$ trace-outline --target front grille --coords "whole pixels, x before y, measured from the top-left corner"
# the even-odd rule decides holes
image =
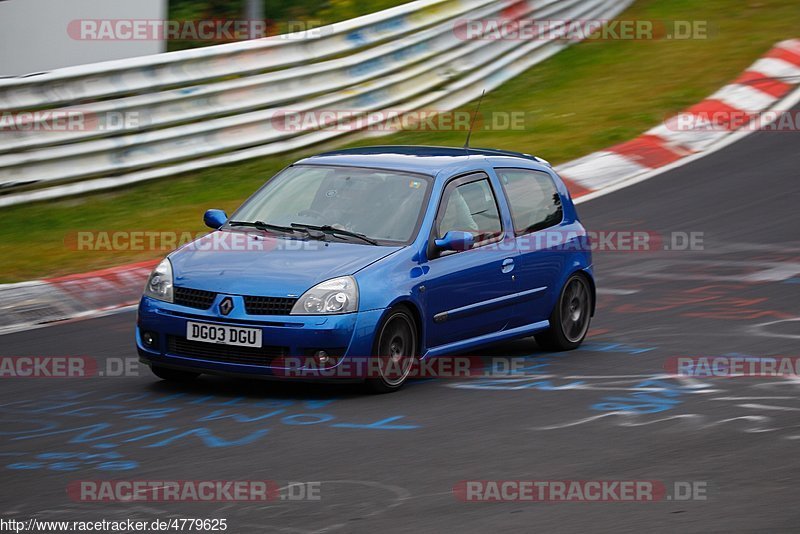
[[[251,296],[244,296],[245,308],[247,313],[251,315],[289,315],[293,306],[297,302],[296,298],[271,297]]]
[[[280,346],[265,346],[260,348],[235,346],[201,342],[188,340],[184,337],[174,336],[167,336],[167,352],[174,355],[216,362],[268,366],[277,358],[285,357],[288,353],[288,348]]]
[[[294,305],[298,299],[294,298],[254,296],[243,296],[246,312],[250,315],[289,315]],[[174,303],[180,305],[198,309],[209,309],[215,300],[217,293],[209,291],[180,287],[174,287]]]
[[[174,303],[180,305],[200,309],[209,309],[216,297],[216,293],[208,291],[179,287],[174,287]]]

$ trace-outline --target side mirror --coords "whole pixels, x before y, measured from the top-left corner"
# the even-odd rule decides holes
[[[205,212],[203,219],[206,226],[213,229],[218,229],[227,222],[228,217],[223,210],[215,209],[210,209]]]
[[[462,231],[450,230],[441,238],[435,240],[435,246],[441,250],[456,251],[463,251],[471,249],[474,243],[474,237],[471,233]]]

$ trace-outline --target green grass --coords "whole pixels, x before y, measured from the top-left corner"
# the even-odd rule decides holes
[[[526,129],[510,131],[477,130],[473,135],[473,145],[533,152],[557,164],[628,139],[659,123],[665,117],[697,102],[731,80],[780,39],[800,36],[800,13],[795,0],[639,0],[622,18],[629,19],[708,20],[717,32],[712,39],[685,41],[595,41],[582,43],[533,68],[485,96],[482,113],[522,111],[526,114]],[[17,206],[2,210],[5,222],[0,229],[0,281],[7,282],[89,270],[160,256],[162,252],[77,252],[63,245],[71,232],[82,230],[202,230],[202,213],[211,206],[231,210],[275,172],[300,155],[291,154],[205,170],[120,190],[54,202]],[[377,139],[377,143],[463,145],[464,132],[403,132]],[[463,109],[474,109],[474,102]]]

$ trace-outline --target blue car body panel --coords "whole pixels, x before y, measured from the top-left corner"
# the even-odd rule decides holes
[[[143,297],[139,307],[136,344],[145,363],[209,372],[266,375],[274,374],[275,366],[205,360],[202,356],[170,353],[167,336],[185,336],[187,320],[261,328],[265,345],[282,346],[289,354],[299,356],[317,348],[341,351],[340,365],[347,357],[367,357],[372,353],[375,334],[386,311],[400,303],[409,307],[417,319],[421,342],[420,354],[429,357],[463,351],[505,339],[528,336],[548,327],[548,319],[566,280],[577,271],[585,271],[594,289],[591,252],[578,242],[585,233],[565,185],[549,165],[531,156],[491,150],[426,147],[369,147],[332,152],[304,159],[296,164],[364,167],[426,174],[434,179],[419,232],[408,246],[372,246],[355,242],[301,241],[308,246],[268,247],[262,251],[204,251],[202,246],[188,246],[171,253],[175,286],[217,293],[213,304],[205,311]],[[503,226],[503,235],[495,245],[428,259],[429,242],[441,196],[449,180],[474,172],[486,173],[494,190]],[[561,199],[564,219],[558,226],[541,231],[570,236],[568,240],[550,244],[544,235],[515,236],[510,209],[496,168],[523,168],[545,173],[553,179]],[[297,297],[320,282],[343,275],[353,275],[359,287],[359,312],[324,316],[283,315],[247,315],[242,296]],[[157,348],[147,348],[140,337],[145,330],[158,336]],[[217,304],[228,295],[233,299],[233,311],[225,317]]]
[[[252,249],[245,247],[229,250],[213,250],[211,246],[195,244],[170,255],[175,275],[175,285],[210,291],[246,295],[252,294],[255,288],[260,295],[283,296],[291,294],[299,295],[318,283],[337,276],[352,274],[370,264],[397,251],[400,247],[373,247],[338,242],[296,241],[297,246],[285,245],[282,238],[258,238],[264,240],[255,242]],[[257,237],[243,236],[239,239],[256,239]],[[199,239],[210,241],[213,236],[207,236]],[[263,244],[264,251],[256,249]]]

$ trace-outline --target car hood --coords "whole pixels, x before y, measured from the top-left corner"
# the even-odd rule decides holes
[[[374,246],[343,242],[330,242],[276,238],[267,236],[260,232],[241,232],[217,231],[207,235],[181,248],[170,255],[176,286],[232,294],[276,296],[300,295],[314,285],[325,280],[339,276],[351,275],[370,264],[397,251],[403,247]]]

